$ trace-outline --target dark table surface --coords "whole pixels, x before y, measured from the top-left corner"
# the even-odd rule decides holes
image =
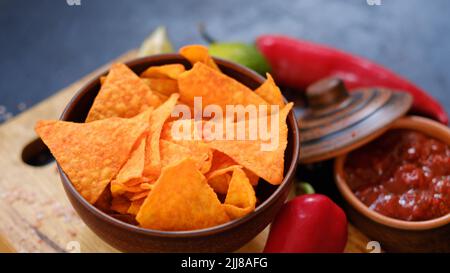
[[[381,6],[369,6],[365,0],[302,0],[292,1],[256,0],[232,0],[222,1],[206,0],[160,1],[138,0],[81,0],[81,6],[69,6],[65,0],[0,0],[0,28],[1,38],[0,47],[0,122],[44,99],[127,50],[137,47],[146,36],[158,25],[164,25],[168,27],[170,37],[176,47],[186,44],[203,42],[197,30],[198,22],[204,22],[212,35],[226,41],[252,41],[257,35],[265,33],[282,33],[330,45],[377,61],[411,80],[428,91],[450,110],[450,0],[423,1],[419,0],[381,0]]]

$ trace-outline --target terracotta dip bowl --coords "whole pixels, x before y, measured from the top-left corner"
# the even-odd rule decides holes
[[[299,139],[297,123],[292,111],[288,116],[287,123],[289,131],[288,138],[288,144],[285,154],[285,164],[284,179],[279,186],[273,186],[261,180],[256,189],[256,194],[260,202],[255,211],[244,217],[221,225],[199,230],[174,232],[170,232],[146,229],[123,222],[101,211],[89,203],[79,194],[63,171],[58,167],[62,183],[69,199],[75,209],[85,223],[102,239],[119,250],[127,252],[230,252],[238,249],[251,240],[271,222],[286,199],[290,190],[297,163],[299,151]],[[106,75],[107,70],[93,79],[80,90],[69,103],[61,116],[61,120],[79,122],[83,122],[100,88],[100,76]],[[256,88],[264,82],[264,78],[252,71],[237,64],[219,59],[214,59],[223,72],[252,89]],[[150,66],[178,63],[184,64],[186,68],[192,67],[184,58],[177,54],[166,54],[137,59],[126,63],[133,71],[139,74]]]
[[[335,162],[335,178],[338,189],[346,201],[346,208],[347,214],[351,221],[356,226],[372,239],[380,242],[382,248],[388,251],[399,252],[450,252],[450,214],[435,219],[424,221],[407,221],[395,219],[381,214],[370,209],[362,202],[357,198],[346,182],[345,178],[344,167],[347,155],[344,155],[337,158]],[[408,129],[418,131],[450,145],[450,129],[447,127],[429,119],[411,116],[398,119],[391,125],[389,129]]]

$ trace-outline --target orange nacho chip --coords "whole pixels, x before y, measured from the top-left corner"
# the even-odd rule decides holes
[[[141,199],[146,198],[151,191],[152,190],[144,190],[144,191],[137,193],[136,193],[129,199],[132,201],[136,201]]]
[[[142,112],[150,107],[155,107],[161,104],[160,100],[138,76],[124,64],[118,63],[112,65],[110,70],[90,110],[86,119],[86,122],[90,122],[107,118],[114,117],[130,118]]]
[[[286,104],[284,103],[283,96],[279,88],[275,83],[272,77],[269,73],[266,74],[267,78],[267,79],[261,86],[257,88],[254,92],[258,95],[268,103],[272,105],[279,105],[281,109]]]
[[[86,200],[92,204],[96,201],[110,182],[116,175],[129,157],[133,147],[138,139],[144,134],[149,124],[141,123],[136,119],[130,119],[112,118],[89,123],[76,123],[60,121],[39,121],[35,129],[37,133],[48,147],[75,187]]]
[[[241,105],[245,106],[250,105],[267,105],[267,103],[250,89],[241,83],[234,79],[201,63],[196,63],[191,70],[187,71],[179,76],[178,82],[180,93],[180,100],[190,105],[193,105],[194,97],[202,97],[202,101],[203,107],[213,104],[220,105],[224,110],[226,105]]]
[[[137,147],[132,153],[129,159],[121,169],[113,181],[112,181],[110,186],[112,195],[115,196],[122,194],[125,192],[130,190],[131,185],[127,185],[128,181],[142,181],[142,176],[144,168],[145,158],[145,151],[146,139],[148,134],[144,134],[138,142],[139,145]],[[137,116],[132,118],[144,124],[149,124],[151,114],[153,111],[152,107]]]
[[[235,168],[229,185],[227,194],[224,205],[226,211],[228,215],[231,219],[234,219],[242,217],[255,210],[256,198],[255,192],[246,175],[244,171],[239,168]]]
[[[195,65],[197,63],[201,63],[217,71],[221,71],[217,65],[209,54],[208,52],[208,48],[206,46],[200,45],[190,45],[188,46],[182,47],[179,51],[180,54],[184,57],[191,62],[192,65]]]
[[[162,168],[166,167],[182,160],[186,158],[190,158],[194,160],[196,164],[197,169],[202,173],[208,172],[211,166],[212,156],[212,152],[207,145],[200,143],[191,146],[192,150],[188,147],[169,141],[162,139],[161,138],[160,143],[161,162]]]
[[[238,165],[234,160],[225,154],[219,151],[215,150],[213,153],[213,158],[212,165],[210,170],[210,174],[213,171],[218,170],[229,167],[229,166]],[[255,187],[258,183],[259,177],[248,169],[243,168],[244,171],[249,179],[251,184]]]
[[[151,190],[152,186],[152,184],[144,183],[141,182],[140,184],[130,186],[126,184],[122,184],[117,182],[118,181],[112,181],[111,184],[111,190],[112,194],[115,198],[115,196],[123,195],[128,198],[130,199],[134,197],[137,194],[141,193],[145,191]]]
[[[136,217],[137,220],[142,227],[153,229],[171,231],[190,230],[206,228],[224,223],[230,220],[213,190],[208,185],[204,176],[195,168],[195,161],[190,159],[186,159],[176,164],[168,167],[163,170],[155,186],[146,199],[140,209]]]
[[[157,96],[162,97],[167,97],[174,93],[178,93],[179,91],[178,84],[177,80],[160,78],[144,78],[142,79],[145,84],[150,87],[150,88]]]
[[[111,205],[111,210],[115,211],[122,214],[126,214],[131,204],[131,202],[127,199],[121,196],[116,196],[118,197],[113,197]]]
[[[140,185],[146,183],[150,183],[155,182],[147,178],[143,177],[139,177],[139,178],[132,179],[124,183],[125,185],[130,187]]]
[[[292,103],[288,103],[279,113],[279,127],[278,142],[275,150],[262,150],[261,147],[264,142],[260,139],[252,140],[213,140],[207,143],[210,147],[223,153],[229,156],[236,162],[273,185],[277,185],[281,183],[283,178],[284,164],[284,154],[287,144],[287,135],[288,131],[286,123],[286,118],[293,105]]]
[[[132,202],[127,211],[128,214],[135,215],[139,212],[140,208],[145,200],[145,198],[141,198],[143,199],[136,200]]]
[[[178,94],[172,94],[170,98],[165,102],[161,106],[154,110],[150,118],[150,123],[149,134],[146,140],[145,161],[143,175],[147,177],[156,179],[159,175],[161,170],[160,145],[160,136],[163,126],[165,122],[169,117],[172,111],[178,100],[179,96]]]
[[[185,67],[181,64],[167,64],[169,65],[154,66],[150,67],[139,75],[143,78],[154,78],[165,79],[169,78],[170,79],[177,80],[179,75],[184,72],[185,72]]]
[[[130,180],[141,177],[144,169],[145,149],[145,139],[142,139],[137,149],[133,151],[130,157],[126,163],[121,169],[115,179],[117,183],[125,183]]]
[[[223,194],[223,195],[227,193],[231,177],[230,173],[228,172],[228,168],[227,172],[221,173],[213,173],[207,180],[207,182],[211,188],[213,188],[214,191],[219,194]],[[215,172],[219,172],[222,170],[219,170]]]
[[[222,194],[226,194],[228,190],[229,184],[231,180],[231,177],[229,173],[233,173],[233,171],[237,168],[242,168],[242,166],[238,165],[233,165],[226,167],[215,170],[209,173],[208,172],[207,178],[208,184],[213,188],[215,192]]]

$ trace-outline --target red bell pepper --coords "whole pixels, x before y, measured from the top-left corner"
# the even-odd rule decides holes
[[[326,196],[319,194],[306,194],[297,197],[283,205],[272,224],[268,239],[264,251],[266,253],[338,253],[343,252],[347,241],[347,219],[345,214],[342,209]]]
[[[435,119],[445,124],[448,124],[448,117],[443,107],[433,98],[424,91],[407,80],[397,75],[393,72],[371,61],[325,46],[284,36],[274,35],[263,35],[258,38],[256,42],[257,47],[270,63],[273,75],[278,83],[285,86],[304,90],[307,86],[320,79],[330,76],[336,76],[342,79],[349,90],[363,87],[376,86],[390,88],[396,90],[401,90],[409,93],[414,97],[413,108],[413,112]]]

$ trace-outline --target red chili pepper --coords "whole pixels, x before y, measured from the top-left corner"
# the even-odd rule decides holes
[[[343,252],[347,241],[347,219],[345,214],[342,209],[326,196],[319,194],[305,194],[297,197],[283,205],[272,224],[268,239],[264,251],[266,253],[336,253]]]
[[[272,35],[263,35],[258,38],[256,42],[257,47],[267,59],[272,67],[272,73],[278,83],[287,87],[298,88],[303,90],[312,83],[320,79],[330,76],[336,76],[342,78],[348,89],[352,89],[371,86],[376,86],[405,91],[411,94],[414,99],[412,111],[416,113],[435,119],[445,124],[448,124],[448,117],[443,107],[433,98],[423,90],[391,71],[371,61],[325,46],[284,36]]]

